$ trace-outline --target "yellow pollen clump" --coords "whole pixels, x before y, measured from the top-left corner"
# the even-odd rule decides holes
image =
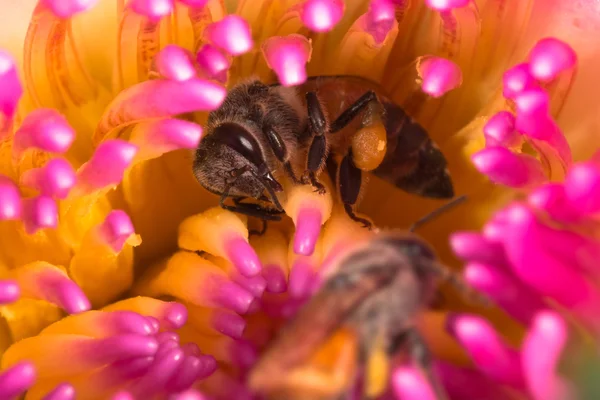
[[[358,168],[364,171],[371,171],[378,167],[384,159],[387,148],[387,144],[386,131],[383,123],[379,122],[378,123],[368,126],[362,128],[353,136],[352,141],[353,161]]]

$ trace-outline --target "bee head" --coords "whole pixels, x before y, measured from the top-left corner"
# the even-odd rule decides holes
[[[282,187],[269,171],[261,146],[255,138],[260,133],[250,126],[231,122],[226,122],[214,127],[211,131],[207,132],[196,151],[194,163],[194,173],[197,179],[206,189],[215,193],[222,194],[228,185],[230,186],[229,192],[231,196],[259,198],[264,198],[263,194],[265,190],[269,188],[276,192],[282,191]]]

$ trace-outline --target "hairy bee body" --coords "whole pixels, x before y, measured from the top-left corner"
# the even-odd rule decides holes
[[[196,151],[193,169],[197,180],[208,190],[221,196],[221,206],[226,198],[251,198],[276,205],[270,211],[246,204],[230,209],[268,219],[283,210],[276,198],[276,193],[282,190],[281,179],[289,179],[295,184],[311,184],[323,194],[324,188],[317,180],[325,165],[336,164],[330,174],[337,187],[347,212],[357,221],[366,221],[354,216],[352,208],[358,200],[364,173],[354,161],[357,154],[352,154],[353,138],[362,129],[380,121],[385,129],[385,137],[379,149],[385,149],[385,154],[372,173],[401,189],[418,195],[435,198],[451,198],[453,194],[452,182],[446,169],[446,160],[423,128],[412,120],[400,107],[389,100],[379,85],[362,78],[347,76],[321,76],[309,78],[304,84],[293,87],[284,87],[278,84],[267,85],[257,80],[248,80],[233,87],[220,107],[209,114],[205,129],[205,136]]]

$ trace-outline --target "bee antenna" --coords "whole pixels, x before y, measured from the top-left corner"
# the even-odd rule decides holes
[[[463,195],[453,199],[429,213],[419,219],[410,226],[409,232],[413,232],[417,229],[441,214],[458,205],[467,200],[467,195]]]

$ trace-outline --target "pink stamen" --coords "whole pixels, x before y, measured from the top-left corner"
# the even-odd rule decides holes
[[[6,176],[0,175],[0,221],[5,220],[15,220],[20,218],[22,213],[22,205],[20,193],[17,185]]]
[[[303,260],[299,258],[293,265],[290,272],[288,286],[288,291],[293,298],[303,298],[310,294],[312,283],[316,279],[316,275],[312,267],[307,260]]]
[[[503,249],[500,244],[489,241],[479,233],[471,232],[458,232],[451,235],[450,240],[450,244],[456,255],[466,261],[473,261],[485,263],[490,263],[502,265],[506,265],[506,257]]]
[[[471,315],[458,315],[449,317],[448,322],[448,329],[467,351],[479,369],[485,374],[499,383],[506,384],[522,388],[523,380],[518,352],[508,346],[491,325],[483,318]]]
[[[410,366],[399,366],[394,371],[392,377],[392,385],[397,398],[405,400],[435,400],[438,398],[428,381],[418,369]]]
[[[249,51],[253,48],[254,44],[252,37],[250,26],[246,20],[236,15],[227,15],[221,20],[207,26],[204,31],[205,37],[213,44],[218,47],[235,56],[240,55]]]
[[[225,249],[226,257],[236,268],[242,276],[253,277],[260,273],[262,266],[257,254],[249,244],[247,240],[241,236],[233,233],[230,238],[225,239]]]
[[[97,337],[107,337],[121,334],[130,333],[142,335],[148,335],[155,334],[157,330],[153,326],[147,318],[137,313],[130,311],[89,311],[67,320],[71,324],[76,320],[78,324],[74,327],[71,325],[69,329],[69,333]],[[59,330],[63,329],[60,322],[46,329],[44,332],[49,334],[55,332],[53,328]]]
[[[77,173],[78,177],[78,182],[75,190],[82,194],[88,194],[92,192],[103,188],[116,186],[123,178],[124,171],[130,166],[138,150],[138,147],[128,142],[118,139],[104,141],[98,146],[91,159],[80,167]]]
[[[26,267],[16,271],[23,296],[33,298],[45,300],[60,307],[70,314],[80,313],[91,309],[91,306],[85,294],[77,284],[70,279],[63,271],[52,265],[43,262],[39,262],[38,266]]]
[[[506,71],[503,76],[503,96],[507,99],[515,99],[515,97],[525,91],[538,88],[538,84],[534,77],[530,74],[530,68],[529,64],[523,63],[515,66]]]
[[[174,302],[169,303],[165,303],[165,307],[163,308],[162,312],[158,318],[165,330],[166,329],[170,329],[175,330],[180,328],[184,326],[187,321],[188,315],[186,307],[180,303]]]
[[[208,1],[209,0],[180,0],[178,1],[190,7],[195,7],[200,8],[206,5]]]
[[[305,36],[296,34],[291,34],[287,36],[277,36],[271,37],[264,41],[261,47],[262,52],[269,67],[275,71],[279,80],[283,86],[292,86],[300,84],[307,80],[306,65],[311,58],[312,48],[311,43]]]
[[[318,239],[321,231],[321,227],[323,218],[320,210],[316,208],[301,208],[296,219],[296,230],[294,236],[294,252],[300,255],[309,256],[313,254]]]
[[[435,10],[440,11],[451,11],[452,9],[466,7],[470,2],[470,0],[426,0],[427,6]]]
[[[160,343],[159,348],[155,355],[154,356],[155,360],[161,359],[162,357],[166,355],[174,349],[180,349],[179,343],[171,340],[167,340]]]
[[[98,0],[42,0],[42,4],[45,4],[51,11],[55,15],[60,18],[68,18],[72,17],[77,14],[90,9],[95,6]]]
[[[453,399],[475,399],[498,400],[507,400],[507,393],[501,389],[502,387],[479,372],[470,368],[461,368],[447,362],[435,361],[435,371],[439,376],[444,388],[447,392],[449,397]]]
[[[232,281],[238,284],[245,289],[248,290],[251,294],[257,298],[260,298],[264,292],[267,284],[265,279],[261,275],[257,275],[249,278],[241,275],[238,273],[236,273],[231,276]]]
[[[11,55],[4,51],[0,50],[0,87],[2,87],[2,91],[0,93],[0,113],[3,114],[4,118],[0,117],[0,132],[5,127],[5,123],[12,120],[17,108],[18,103],[23,93],[23,89],[18,74],[14,59]]]
[[[32,169],[25,172],[21,177],[21,185],[30,187],[36,189],[43,195],[60,199],[65,199],[76,182],[76,174],[69,162],[63,159],[57,158],[49,161],[44,167]]]
[[[135,400],[133,396],[128,392],[124,391],[122,391],[117,393],[110,399],[113,400]]]
[[[478,171],[487,175],[493,182],[516,188],[523,188],[536,185],[545,182],[547,178],[540,162],[533,157],[525,154],[517,154],[503,147],[488,147],[476,153],[472,156],[472,160]]]
[[[0,373],[0,395],[5,399],[11,399],[21,395],[27,390],[34,385],[37,377],[35,366],[31,363],[26,361],[22,361],[5,370]]]
[[[62,154],[68,150],[73,142],[76,134],[73,128],[69,124],[66,118],[53,109],[40,108],[29,113],[24,119],[22,124],[15,134],[13,145],[13,157],[17,159],[21,158],[24,152],[29,149],[33,148],[52,153]]]
[[[385,40],[388,34],[395,24],[395,5],[389,0],[371,0],[365,21],[366,23],[366,30],[373,38],[377,44],[382,44]]]
[[[286,277],[282,268],[276,265],[268,265],[263,268],[262,275],[266,281],[266,291],[270,293],[284,293],[287,289],[287,282]]]
[[[246,324],[245,319],[236,314],[217,310],[214,314],[212,320],[212,325],[215,330],[223,334],[235,339],[239,339],[242,337]]]
[[[158,20],[172,13],[174,6],[174,0],[131,0],[127,3],[135,13],[145,16],[152,20]]]
[[[196,76],[196,73],[191,54],[187,50],[175,45],[166,45],[156,56],[155,61],[158,72],[165,78],[183,82],[188,80]]]
[[[171,341],[177,343],[179,343],[180,337],[179,339],[179,335],[175,332],[169,331],[164,331],[156,335],[156,339],[158,343],[162,345],[164,342]]]
[[[153,332],[154,333],[158,332],[160,329],[160,322],[157,318],[148,316],[146,318],[150,325],[151,325]]]
[[[123,210],[112,210],[107,216],[102,224],[98,228],[98,233],[103,242],[112,248],[115,253],[119,253],[122,249],[127,241],[135,232],[133,225],[129,216]]]
[[[531,117],[544,117],[549,115],[550,98],[547,92],[540,88],[534,88],[532,89],[525,90],[517,94],[514,99],[517,110],[517,116],[524,115]]]
[[[577,56],[574,50],[566,43],[555,38],[546,38],[539,41],[531,51],[529,55],[529,62],[531,74],[538,80],[546,82],[555,79],[561,73],[574,67],[577,62]]]
[[[190,389],[183,392],[179,393],[178,393],[172,396],[171,400],[208,400],[208,398],[206,397],[200,392],[194,389]]]
[[[507,210],[508,224],[504,244],[507,256],[516,275],[526,283],[543,294],[552,297],[578,315],[586,320],[597,324],[597,313],[600,308],[600,297],[596,288],[567,263],[552,255],[550,251],[555,247],[564,246],[564,237],[538,221],[536,217],[529,209],[522,205],[517,204],[510,206]]]
[[[340,21],[343,16],[345,9],[345,3],[341,0],[308,0],[302,5],[301,12],[301,19],[304,25],[314,32],[328,32]]]
[[[421,62],[419,69],[419,73],[422,79],[422,91],[435,98],[441,97],[448,92],[460,86],[462,82],[462,74],[458,65],[449,60],[437,57],[430,57]]]
[[[546,306],[539,296],[521,282],[501,268],[489,264],[478,262],[470,262],[465,268],[464,273],[464,277],[467,282],[476,289],[488,296],[511,316],[518,321],[528,325],[536,312],[545,308]]]
[[[522,139],[515,129],[515,119],[514,115],[506,111],[500,111],[491,117],[483,128],[484,135],[486,139],[486,146],[489,147],[499,146],[508,147],[518,146],[522,143]]]
[[[204,75],[209,79],[215,79],[220,82],[226,82],[227,78],[227,73],[231,66],[231,60],[217,48],[209,44],[204,44],[200,49],[196,55],[196,61],[201,72]]]
[[[186,356],[182,350],[178,348],[171,349],[160,357],[156,357],[154,364],[150,368],[143,376],[132,385],[131,392],[138,398],[149,398],[153,394],[164,390],[166,384],[174,375],[182,364]]]
[[[44,397],[43,400],[71,400],[76,398],[75,388],[73,386],[67,383],[60,384],[53,390]]]
[[[31,235],[42,229],[51,228],[55,228],[58,224],[58,208],[56,202],[50,197],[42,195],[36,197],[23,200],[23,221],[26,232]]]
[[[21,295],[21,292],[17,281],[13,280],[4,279],[0,281],[0,305],[13,303],[18,300]]]
[[[178,370],[166,384],[167,391],[172,392],[180,392],[189,389],[192,385],[200,376],[203,371],[204,367],[202,360],[194,356],[186,356],[178,369]]]
[[[218,365],[216,360],[213,356],[207,355],[203,355],[199,357],[202,363],[202,367],[203,367],[199,375],[198,379],[203,379],[210,376],[211,375],[217,370]]]
[[[573,398],[569,393],[570,391],[566,383],[555,371],[568,336],[566,324],[558,314],[550,311],[544,311],[538,313],[523,343],[521,360],[526,381],[530,392],[536,400],[555,400]]]
[[[600,212],[600,166],[593,162],[583,162],[575,165],[570,169],[565,179],[564,186],[566,197],[572,208],[585,215],[595,214]]]
[[[157,120],[139,123],[133,130],[129,142],[136,145],[141,149],[137,155],[137,159],[152,158],[157,157],[165,153],[180,149],[193,149],[197,147],[202,135],[202,127],[195,123],[173,118]]]
[[[88,382],[88,390],[94,390],[98,392],[108,388],[121,387],[126,384],[132,379],[136,379],[142,376],[147,372],[154,361],[154,356],[140,356],[127,359],[118,360],[109,364],[98,370],[89,377]],[[130,393],[126,392],[121,392],[119,398],[116,394],[112,400],[122,398],[123,400],[134,399]]]
[[[235,340],[231,342],[230,350],[231,354],[231,362],[235,365],[243,369],[247,368],[253,365],[256,361],[258,357],[258,353],[254,346],[248,342],[244,340]]]
[[[224,282],[218,286],[220,287],[214,287],[211,296],[216,304],[217,305],[230,309],[240,314],[246,313],[254,299],[254,296],[249,292],[237,284],[232,282]]]
[[[530,193],[528,197],[528,203],[535,208],[545,211],[553,219],[560,222],[576,222],[582,218],[581,210],[575,207],[568,201],[563,184],[555,183],[549,183],[539,187]]]

